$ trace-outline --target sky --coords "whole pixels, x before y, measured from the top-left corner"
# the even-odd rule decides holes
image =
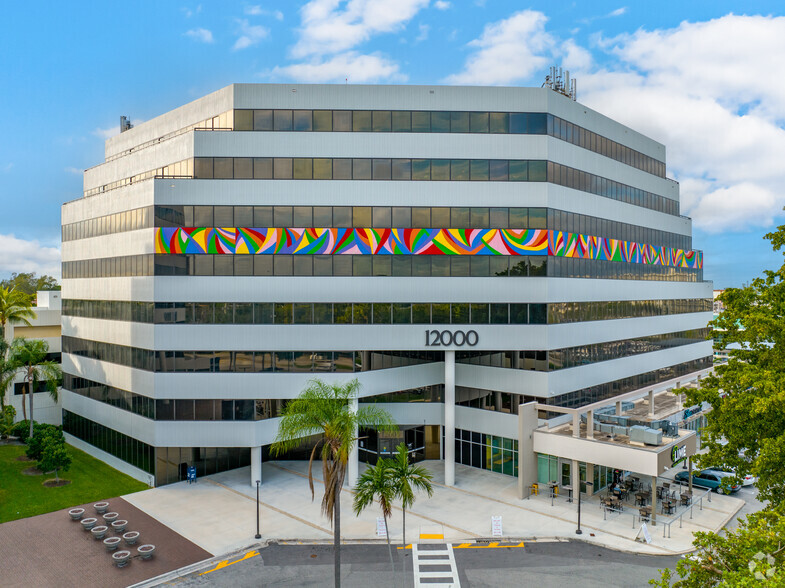
[[[694,248],[704,250],[704,276],[718,288],[737,287],[784,262],[763,236],[785,222],[785,30],[785,9],[780,2],[701,0],[542,2],[490,0],[332,0],[253,2],[218,1],[188,2],[138,0],[134,2],[7,2],[0,44],[0,112],[4,112],[0,144],[0,278],[21,270],[60,276],[60,205],[82,195],[82,171],[103,161],[103,140],[119,132],[119,115],[127,115],[137,124],[232,83],[281,82],[540,86],[551,64],[564,67],[577,79],[578,101],[667,145],[668,176],[681,183],[681,214],[693,218]]]

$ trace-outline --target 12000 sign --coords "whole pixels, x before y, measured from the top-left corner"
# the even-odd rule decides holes
[[[479,340],[478,332],[471,330],[467,332],[460,330],[453,331],[449,330],[440,330],[433,329],[425,331],[425,346],[462,346],[466,345],[471,346],[476,346]]]

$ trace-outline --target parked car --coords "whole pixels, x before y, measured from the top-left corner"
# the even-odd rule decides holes
[[[743,477],[742,482],[742,486],[747,486],[754,485],[758,481],[758,477],[748,474]],[[712,468],[719,472],[729,473],[735,476],[735,471],[730,468]]]
[[[693,472],[693,477],[692,481],[693,485],[714,490],[718,493],[724,494],[729,491],[721,485],[723,478],[733,478],[734,474],[711,469],[706,469],[698,472]],[[689,482],[689,473],[685,471],[681,471],[674,476],[676,481],[686,484]],[[741,487],[741,485],[733,484],[729,488],[730,493],[736,493]]]

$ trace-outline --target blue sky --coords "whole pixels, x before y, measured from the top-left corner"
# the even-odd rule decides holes
[[[762,236],[783,222],[785,171],[785,21],[780,2],[610,2],[519,2],[495,0],[314,0],[310,2],[134,2],[12,3],[4,6],[4,30],[0,40],[0,108],[4,114],[0,156],[0,275],[29,270],[59,275],[60,203],[81,196],[81,171],[102,161],[104,139],[117,132],[120,114],[141,122],[231,83],[276,81],[423,84],[540,85],[550,64],[563,65],[578,79],[578,100],[667,144],[669,176],[681,182],[682,213],[694,218],[694,247],[705,250],[705,274],[717,287],[738,286],[782,262]]]

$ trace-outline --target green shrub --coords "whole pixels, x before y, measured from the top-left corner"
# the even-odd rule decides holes
[[[51,434],[44,434],[40,457],[38,460],[38,467],[42,472],[48,472],[54,471],[57,480],[59,480],[58,474],[58,470],[67,471],[70,467],[72,462],[72,458],[66,449],[64,441],[60,441],[58,437],[50,433]]]
[[[40,424],[36,423],[34,426],[34,433],[33,437],[28,439],[26,453],[27,457],[37,461],[41,459],[41,455],[44,448],[51,438],[56,443],[64,445],[65,441],[61,428],[57,426],[46,424]]]
[[[14,422],[16,414],[16,410],[13,406],[7,405],[0,414],[0,438],[3,438],[13,434]]]
[[[29,420],[22,420],[13,425],[11,431],[11,435],[17,437],[24,443],[26,443],[29,433]]]

